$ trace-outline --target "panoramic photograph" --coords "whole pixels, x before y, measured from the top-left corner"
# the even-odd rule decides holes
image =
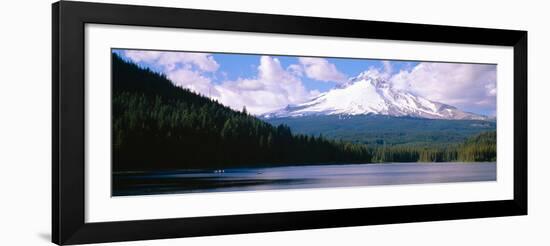
[[[282,55],[124,49],[111,49],[111,102],[112,196],[123,196],[295,189],[496,181],[497,142],[496,129],[497,66],[493,64],[457,63],[426,61],[414,61]]]

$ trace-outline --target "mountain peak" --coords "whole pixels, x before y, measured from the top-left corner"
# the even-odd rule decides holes
[[[339,85],[337,88],[344,88],[358,82],[365,81],[377,88],[387,88],[391,87],[391,85],[386,77],[382,74],[376,71],[374,72],[370,70],[369,71],[365,71],[354,77],[349,78],[347,82]]]
[[[394,116],[404,116],[434,119],[456,119],[487,120],[486,116],[479,115],[462,111],[453,106],[429,100],[406,91],[398,90],[392,87],[390,82],[380,73],[370,71],[366,71],[359,74],[358,76],[350,78],[347,83],[341,85],[327,92],[321,94],[307,102],[295,105],[289,105],[283,109],[263,115],[263,117],[269,118],[310,116],[311,115],[367,115],[372,114]]]

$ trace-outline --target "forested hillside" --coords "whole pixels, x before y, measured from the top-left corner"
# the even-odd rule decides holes
[[[464,142],[456,144],[438,144],[420,145],[416,144],[400,145],[385,145],[373,147],[372,152],[373,157],[372,162],[443,162],[452,161],[471,162],[496,161],[496,131],[481,133],[465,140]]]
[[[248,114],[244,108],[240,113],[204,97],[175,86],[165,77],[126,61],[113,54],[112,59],[113,83],[112,102],[113,170],[130,170],[200,168],[219,168],[223,167],[262,164],[332,163],[339,162],[346,163],[369,162],[371,158],[370,152],[365,145],[330,141],[320,136],[293,134],[288,126],[282,125],[275,127]]]
[[[485,133],[457,144],[421,145],[391,144],[382,143],[369,145],[355,141],[345,141],[324,137],[318,134],[295,134],[288,125],[271,125],[247,113],[245,109],[236,111],[208,98],[175,86],[162,75],[140,67],[113,54],[112,59],[112,128],[113,171],[126,171],[207,168],[217,168],[259,165],[309,164],[330,163],[346,163],[440,161],[493,161],[496,157],[496,136],[495,132]]]
[[[321,116],[311,116],[276,118],[269,118],[264,120],[275,125],[284,124],[289,126],[294,132],[302,134],[315,135],[321,133],[327,138],[366,144],[372,147],[384,145],[400,145],[404,144],[427,145],[435,145],[459,143],[463,142],[468,138],[484,132],[492,131],[496,131],[496,122],[483,120],[459,120],[431,119],[407,117],[397,117],[382,115],[325,115]]]

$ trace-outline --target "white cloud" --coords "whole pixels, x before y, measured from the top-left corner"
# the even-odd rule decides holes
[[[176,69],[166,73],[167,78],[171,80],[173,84],[180,87],[189,89],[199,94],[210,97],[214,96],[219,95],[213,85],[210,78],[203,76],[199,72],[195,71],[185,68]]]
[[[390,61],[386,60],[385,60],[383,61],[382,62],[383,66],[384,70],[383,69],[384,74],[392,74],[393,70],[393,67]]]
[[[334,64],[330,63],[326,59],[320,58],[300,57],[299,61],[302,66],[306,76],[309,78],[321,81],[330,82],[342,83],[346,82],[346,78],[347,76],[339,71]]]
[[[496,96],[497,91],[496,87],[496,83],[490,83],[485,86],[485,87],[487,90],[487,95],[490,96]]]
[[[208,96],[217,91],[212,87],[211,78],[210,78],[203,73],[208,72],[215,72],[219,67],[219,65],[210,54],[201,53],[179,52],[149,51],[139,50],[124,50],[124,56],[136,63],[142,63],[159,69],[176,85],[180,87],[189,89],[197,93]]]
[[[258,76],[254,78],[239,79],[234,81],[228,81],[216,86],[219,96],[213,98],[234,109],[239,110],[246,105],[248,112],[255,114],[260,114],[280,109],[290,104],[294,104],[304,102],[317,92],[307,91],[299,77],[290,67],[285,70],[278,59],[267,56],[262,56],[258,68]]]
[[[161,67],[165,73],[178,69],[182,67],[186,68],[190,68],[191,65],[202,71],[209,72],[215,72],[219,67],[219,65],[210,54],[202,53],[180,52],[147,51],[137,50],[126,50],[124,53],[125,56],[134,62],[138,63],[140,62],[153,63]]]
[[[470,64],[446,63],[420,63],[410,71],[402,70],[391,77],[392,84],[397,88],[410,91],[426,98],[458,107],[463,110],[477,112],[487,112],[494,111],[496,107],[496,65]]]
[[[293,65],[289,65],[289,67],[287,69],[289,72],[296,76],[302,77],[304,72],[302,66],[301,66],[297,64],[291,64]]]

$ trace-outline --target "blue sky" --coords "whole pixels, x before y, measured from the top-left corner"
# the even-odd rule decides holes
[[[368,72],[385,78],[396,88],[408,91],[431,100],[453,105],[462,110],[492,116],[496,114],[496,65],[423,62],[362,59],[307,57],[267,55],[187,52],[167,51],[127,50],[113,49],[113,52],[140,65],[164,74],[177,85],[216,99],[226,105],[236,109],[246,106],[251,113],[260,114],[279,109],[287,105],[304,102],[320,93],[325,92],[364,72]]]
[[[227,79],[231,80],[235,80],[239,78],[255,77],[260,61],[260,55],[228,54],[212,54],[215,60],[219,62],[220,66],[220,70],[227,73]],[[349,77],[355,76],[372,67],[383,69],[383,64],[378,60],[339,58],[324,58],[330,63],[334,64],[338,69],[341,72]],[[328,83],[309,78],[306,75],[302,80],[306,88],[310,90],[317,90],[321,92],[328,91],[336,85],[335,83]],[[276,56],[272,55],[271,57],[277,58],[283,67],[287,67],[293,64],[299,63],[298,58],[294,56]],[[419,62],[401,62],[395,61],[391,63],[397,71],[403,68],[416,66]],[[221,80],[217,80],[217,82],[222,82]]]
[[[236,80],[240,78],[248,78],[256,76],[258,67],[260,64],[260,55],[252,54],[215,53],[214,53],[210,54],[219,65],[219,69],[212,73],[212,82],[218,84],[228,80]],[[337,67],[341,72],[349,77],[353,77],[370,68],[375,68],[383,70],[384,66],[380,60],[341,58],[323,58]],[[309,78],[306,75],[302,80],[307,90],[316,90],[323,92],[331,90],[337,83],[328,83]],[[283,67],[287,67],[293,64],[299,63],[297,56],[285,56],[271,55],[271,57],[277,58]],[[409,69],[417,65],[419,62],[405,61],[391,61],[392,66],[397,72],[403,69]],[[138,62],[141,66],[150,68],[158,72],[164,72],[162,66],[153,62],[146,61]],[[124,50],[114,49],[113,52],[125,57]]]

